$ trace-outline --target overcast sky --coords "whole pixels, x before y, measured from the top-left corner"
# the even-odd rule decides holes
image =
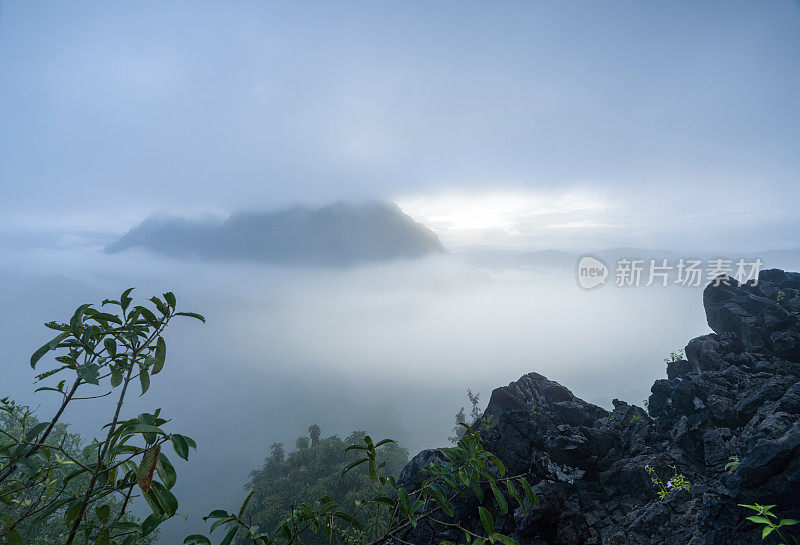
[[[274,208],[296,203],[320,204],[339,199],[383,198],[397,201],[416,218],[437,227],[448,241],[459,228],[468,241],[514,243],[536,248],[575,244],[767,249],[797,246],[800,163],[800,10],[799,2],[297,2],[49,2],[0,0],[0,229],[7,233],[20,230],[123,231],[152,212],[225,214],[241,208]]]

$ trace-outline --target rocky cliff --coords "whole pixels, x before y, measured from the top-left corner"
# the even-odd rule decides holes
[[[703,301],[709,325],[715,333],[692,339],[685,348],[686,358],[667,364],[667,378],[654,382],[647,410],[615,399],[613,413],[576,398],[567,388],[534,372],[493,392],[485,414],[493,416],[495,427],[484,433],[484,445],[502,459],[510,474],[528,474],[542,503],[537,509],[517,510],[497,518],[498,529],[526,545],[663,545],[732,545],[761,543],[761,529],[744,518],[751,514],[736,504],[775,504],[782,517],[800,518],[800,274],[777,270],[762,271],[757,285],[741,285],[729,278],[704,290]],[[419,544],[438,544],[443,538],[463,543],[463,536],[422,522],[403,538]],[[419,468],[438,453],[424,450],[405,468],[401,479],[411,487],[423,477]],[[469,498],[461,498],[455,516],[464,527],[480,528],[476,504]],[[688,490],[672,486],[663,501],[652,481],[654,475],[666,483],[678,472],[692,484]],[[739,467],[725,469],[731,456],[738,457]],[[779,543],[773,533],[765,543]]]

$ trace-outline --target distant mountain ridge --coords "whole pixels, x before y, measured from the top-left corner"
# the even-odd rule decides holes
[[[175,257],[230,261],[241,260],[293,265],[326,266],[343,266],[359,263],[418,257],[444,252],[444,248],[434,232],[414,220],[393,203],[371,201],[359,204],[341,202],[317,208],[300,206],[278,211],[259,213],[237,213],[222,222],[149,217],[106,248],[106,252],[113,253],[136,247]]]

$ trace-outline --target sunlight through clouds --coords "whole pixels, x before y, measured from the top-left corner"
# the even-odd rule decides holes
[[[549,236],[559,236],[554,231],[568,229],[572,231],[601,229],[609,225],[602,219],[611,207],[608,201],[595,192],[584,190],[573,190],[564,192],[551,192],[513,191],[444,193],[431,195],[422,195],[399,199],[398,204],[402,210],[418,221],[435,231],[447,247],[478,245],[489,242],[512,245],[547,242]]]

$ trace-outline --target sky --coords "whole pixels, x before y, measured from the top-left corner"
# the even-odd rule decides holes
[[[0,11],[0,230],[6,233],[49,231],[121,233],[154,211],[182,215],[227,214],[240,209],[273,209],[297,203],[322,204],[338,200],[374,198],[398,201],[412,216],[435,227],[452,244],[504,244],[517,247],[607,247],[623,245],[720,250],[761,250],[796,247],[800,127],[800,3],[793,1],[741,2],[434,2],[271,2],[69,3],[1,0]],[[490,200],[495,208],[468,213]]]

